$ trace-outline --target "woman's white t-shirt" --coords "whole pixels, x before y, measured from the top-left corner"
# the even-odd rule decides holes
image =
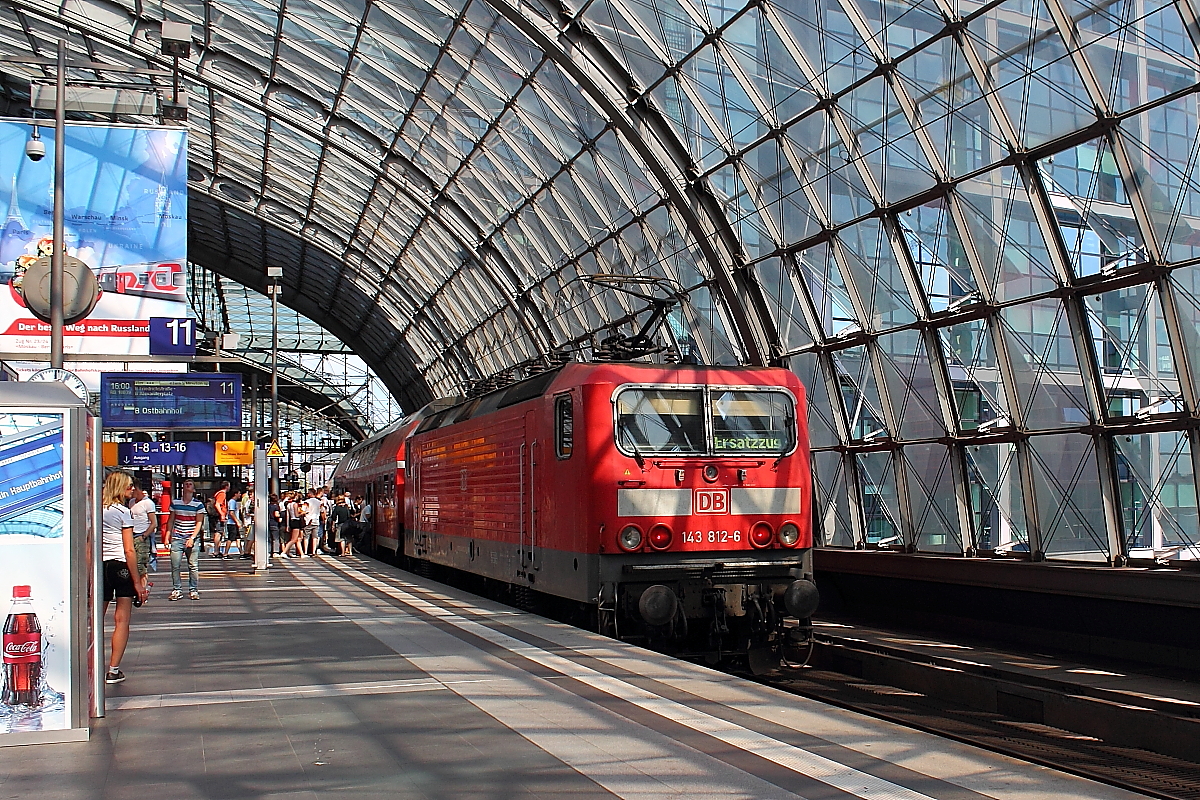
[[[122,532],[122,528],[134,528],[132,515],[128,508],[122,504],[112,504],[103,511],[102,542],[102,560],[107,561],[113,560],[120,561],[126,561]]]

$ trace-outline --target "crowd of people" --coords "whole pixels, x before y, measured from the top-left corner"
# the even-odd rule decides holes
[[[152,584],[148,576],[158,569],[155,536],[169,551],[172,586],[168,601],[183,600],[183,571],[187,570],[189,599],[199,600],[199,555],[208,547],[213,559],[254,558],[254,520],[256,512],[252,492],[231,488],[230,482],[223,480],[210,498],[197,494],[193,480],[183,479],[176,496],[167,487],[154,499],[126,472],[118,470],[107,475],[102,492],[102,556],[104,563],[104,611],[115,600],[114,624],[106,682],[112,684],[126,680],[120,666],[127,643],[132,608],[148,601]],[[271,557],[299,558],[325,554],[348,557],[371,529],[372,506],[361,497],[330,493],[328,486],[270,496],[266,507],[267,545]]]

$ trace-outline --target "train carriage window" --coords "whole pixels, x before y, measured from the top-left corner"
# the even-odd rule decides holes
[[[789,452],[795,444],[796,425],[793,401],[787,393],[776,391],[721,390],[713,388],[711,392],[713,451],[717,454],[730,453],[759,453],[780,454]]]
[[[564,394],[555,397],[555,417],[556,455],[561,460],[569,459],[573,451],[573,438],[574,426],[572,397],[568,394]]]
[[[617,414],[617,441],[624,451],[637,454],[653,453],[670,454],[704,454],[707,450],[705,439],[705,422],[703,412],[703,396],[701,390],[673,390],[642,388],[631,388],[621,392],[616,398]]]

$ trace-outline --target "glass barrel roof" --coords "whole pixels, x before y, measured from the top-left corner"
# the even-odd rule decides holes
[[[685,0],[231,0],[142,2],[11,0],[0,2],[0,49],[46,56],[65,33],[74,58],[166,67],[155,54],[160,19],[193,23],[196,42],[183,81],[190,97],[193,258],[257,288],[265,266],[284,266],[285,301],[357,349],[407,407],[512,365],[637,325],[650,311],[644,298],[612,288],[623,277],[681,299],[652,334],[703,363],[784,363],[801,375],[810,393],[820,539],[828,545],[1108,561],[1200,557],[1195,475],[1200,330],[1199,15],[1195,0],[740,0],[728,3]]]

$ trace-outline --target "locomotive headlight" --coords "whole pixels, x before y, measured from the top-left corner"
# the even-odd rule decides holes
[[[786,522],[780,528],[778,534],[778,538],[781,544],[785,546],[792,547],[797,543],[800,533],[798,528],[794,523]]]
[[[715,482],[719,476],[719,470],[717,466],[712,464],[704,466],[702,473],[704,479],[709,482]]]
[[[633,525],[629,525],[622,529],[618,536],[618,543],[624,550],[631,551],[639,549],[642,545],[643,535],[639,528]]]

